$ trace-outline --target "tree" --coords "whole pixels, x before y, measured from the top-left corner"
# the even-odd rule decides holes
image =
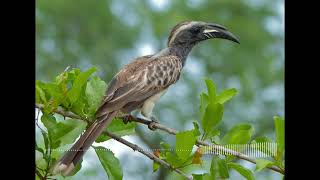
[[[36,1],[36,79],[47,82],[68,66],[85,69],[96,65],[99,69],[98,74],[100,78],[108,82],[121,67],[133,58],[155,52],[165,47],[167,38],[170,28],[180,21],[188,19],[195,20],[200,20],[222,24],[227,27],[241,39],[241,45],[237,46],[217,40],[201,44],[192,51],[179,81],[172,91],[168,91],[158,104],[154,112],[157,117],[166,117],[160,119],[162,123],[181,130],[193,127],[192,120],[199,118],[197,107],[201,105],[198,94],[206,90],[205,83],[199,83],[204,76],[214,80],[218,87],[218,91],[234,87],[238,90],[238,94],[234,97],[232,102],[224,105],[224,120],[219,124],[222,135],[239,122],[253,124],[255,128],[254,138],[265,135],[275,140],[272,114],[284,115],[284,53],[283,0],[276,0],[271,3],[267,0],[255,1],[241,0],[237,1],[227,0],[203,1],[185,0],[170,1],[164,0],[160,1],[146,0],[123,1],[113,0],[108,1],[60,0],[53,1]],[[172,173],[165,168],[160,167],[156,173],[149,173],[150,168],[149,161],[140,156],[130,157],[124,154],[119,157],[120,161],[128,161],[121,166],[124,167],[124,175],[130,173],[130,177],[140,179],[155,179],[176,178],[176,173]],[[144,127],[137,126],[135,130],[135,137],[151,149],[161,148],[160,142],[167,141],[174,145],[175,138],[162,133],[152,133]],[[99,164],[91,164],[90,168],[85,168],[74,177],[80,180],[84,173],[87,178],[100,176],[104,177],[104,173]],[[276,174],[268,170],[261,173],[255,173],[256,177],[267,178],[277,178]],[[90,152],[86,159],[99,162],[94,153]],[[141,171],[135,171],[134,165],[140,166]],[[181,90],[186,93],[180,94],[174,93]],[[41,132],[37,138],[41,140]],[[184,101],[178,100],[177,96]]]
[[[259,137],[252,140],[254,130],[251,124],[243,123],[235,125],[227,132],[222,136],[220,133],[219,125],[222,121],[224,104],[237,94],[237,90],[233,88],[224,90],[218,94],[216,91],[216,86],[211,79],[205,79],[208,93],[202,92],[200,95],[200,115],[199,120],[193,122],[194,128],[190,130],[178,131],[161,124],[147,121],[143,119],[128,117],[117,117],[98,139],[95,142],[103,142],[112,138],[141,153],[153,160],[153,171],[157,171],[160,165],[164,166],[186,178],[204,179],[229,178],[229,169],[234,169],[247,179],[255,179],[252,172],[234,161],[236,157],[256,164],[256,170],[259,171],[265,168],[284,174],[284,120],[278,116],[274,117],[276,133],[276,139],[277,147],[275,152],[273,147],[264,147],[261,145],[270,144],[274,141],[266,137]],[[105,82],[93,74],[97,69],[93,67],[83,72],[79,69],[67,70],[57,76],[54,81],[45,83],[41,81],[36,81],[36,106],[43,114],[40,119],[46,130],[40,127],[38,122],[39,116],[36,119],[36,123],[42,134],[43,142],[36,142],[36,153],[38,154],[36,164],[36,174],[39,179],[46,179],[54,177],[51,173],[51,169],[57,159],[63,151],[65,145],[73,142],[91,122],[95,119],[94,115],[102,99],[107,86]],[[135,132],[136,123],[152,126],[152,129],[159,129],[175,136],[175,147],[166,142],[161,143],[161,149],[158,149],[151,153],[136,145],[120,137],[130,135]],[[93,146],[98,157],[110,180],[111,179],[122,179],[123,173],[119,161],[112,152],[104,147],[97,147]],[[250,143],[253,149],[272,157],[273,160],[263,159],[255,159],[241,152],[243,147],[232,149],[240,145]],[[204,153],[213,154],[209,171],[206,167],[202,165],[204,161],[202,157]],[[191,167],[195,172],[193,165],[197,167],[209,172],[200,174],[186,173],[186,168]],[[76,174],[82,167],[80,162],[71,174],[72,175]],[[192,150],[194,146],[197,146],[196,152]],[[233,148],[228,147],[227,145],[233,145]]]

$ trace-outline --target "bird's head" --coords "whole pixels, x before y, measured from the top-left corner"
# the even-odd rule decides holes
[[[239,43],[239,41],[237,37],[230,32],[224,27],[220,25],[212,23],[208,23],[199,21],[185,21],[180,23],[173,27],[169,36],[168,41],[168,47],[181,44],[195,44],[204,40],[218,38],[230,40],[234,42]]]

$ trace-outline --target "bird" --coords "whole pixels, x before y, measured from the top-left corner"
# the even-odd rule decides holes
[[[223,26],[215,23],[210,23],[202,21],[189,21],[183,21],[177,24],[172,28],[167,41],[167,47],[157,53],[136,58],[131,62],[123,67],[111,80],[108,86],[100,106],[96,112],[96,119],[74,144],[57,162],[53,169],[53,174],[69,175],[82,158],[85,153],[96,139],[119,113],[128,114],[135,110],[139,110],[141,115],[145,118],[152,121],[157,121],[151,114],[157,101],[164,95],[168,88],[179,80],[181,72],[186,62],[188,55],[194,46],[203,41],[216,38],[225,39],[240,44],[239,39]]]

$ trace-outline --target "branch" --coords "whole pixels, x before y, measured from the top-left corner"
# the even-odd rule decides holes
[[[87,120],[73,113],[74,112],[67,111],[63,108],[59,106],[55,111],[54,109],[54,112],[63,116],[66,117],[77,119],[83,120],[87,121]],[[44,105],[42,104],[36,104],[36,108],[41,109],[41,111],[44,107]]]
[[[236,157],[250,162],[256,164],[256,160],[242,153],[217,145],[206,142],[205,141],[197,140],[196,143],[198,145],[209,146],[214,150],[218,152],[221,151],[231,154]],[[148,126],[152,126],[152,128],[161,130],[173,135],[175,135],[179,132],[177,130],[167,127],[159,123],[153,122],[139,118],[129,118],[131,121],[138,122],[144,124]],[[279,173],[284,174],[284,170],[274,165],[269,167],[268,168]],[[121,118],[125,119],[129,119],[125,117],[124,117]]]
[[[183,176],[187,179],[192,179],[192,177],[190,177],[180,170],[173,167],[168,163],[167,162],[162,160],[156,156],[154,154],[147,151],[145,151],[140,147],[139,146],[128,141],[122,138],[117,136],[114,134],[107,131],[105,131],[105,134],[119,142],[129,147],[135,151],[138,151],[148,157],[152,160],[159,164],[168,168],[171,170],[175,171],[179,174]]]
[[[180,170],[173,167],[168,163],[162,160],[156,156],[152,153],[145,151],[140,147],[139,146],[128,141],[112,133],[108,132],[104,132],[105,134],[119,142],[131,148],[135,151],[138,151],[148,157],[152,160],[159,164],[168,168],[171,170],[175,171],[187,179],[192,179],[192,177],[190,177]],[[77,119],[84,120],[84,119],[77,115],[69,111],[65,111],[63,108],[59,107],[54,111],[54,112],[63,116],[66,117]],[[41,109],[45,108],[44,107],[44,105],[40,104],[36,104],[36,108]]]
[[[153,122],[140,118],[133,117],[130,115],[126,116],[121,117],[124,122],[128,122],[128,118],[131,121],[137,122],[148,126],[153,128],[154,129],[158,129],[166,132],[173,135],[176,135],[179,131],[176,130],[172,128],[167,127],[161,124],[156,122]],[[206,146],[210,146],[213,150],[218,151],[223,151],[233,155],[234,156],[240,159],[242,159],[250,162],[256,164],[256,160],[246,155],[236,151],[231,150],[227,148],[217,145],[206,142],[205,141],[197,140],[196,143],[199,147],[201,145]],[[67,111],[66,112],[63,108],[59,107],[53,112],[63,115],[63,116],[82,120],[86,120],[71,112]],[[279,173],[284,174],[284,169],[280,168],[276,166],[272,165],[272,166],[266,168],[268,168]],[[36,108],[42,109],[44,106],[40,104],[36,104]]]

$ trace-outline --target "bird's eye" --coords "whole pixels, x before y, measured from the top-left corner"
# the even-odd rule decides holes
[[[198,27],[193,27],[195,28],[191,28],[190,31],[195,34],[200,32],[200,28]]]

